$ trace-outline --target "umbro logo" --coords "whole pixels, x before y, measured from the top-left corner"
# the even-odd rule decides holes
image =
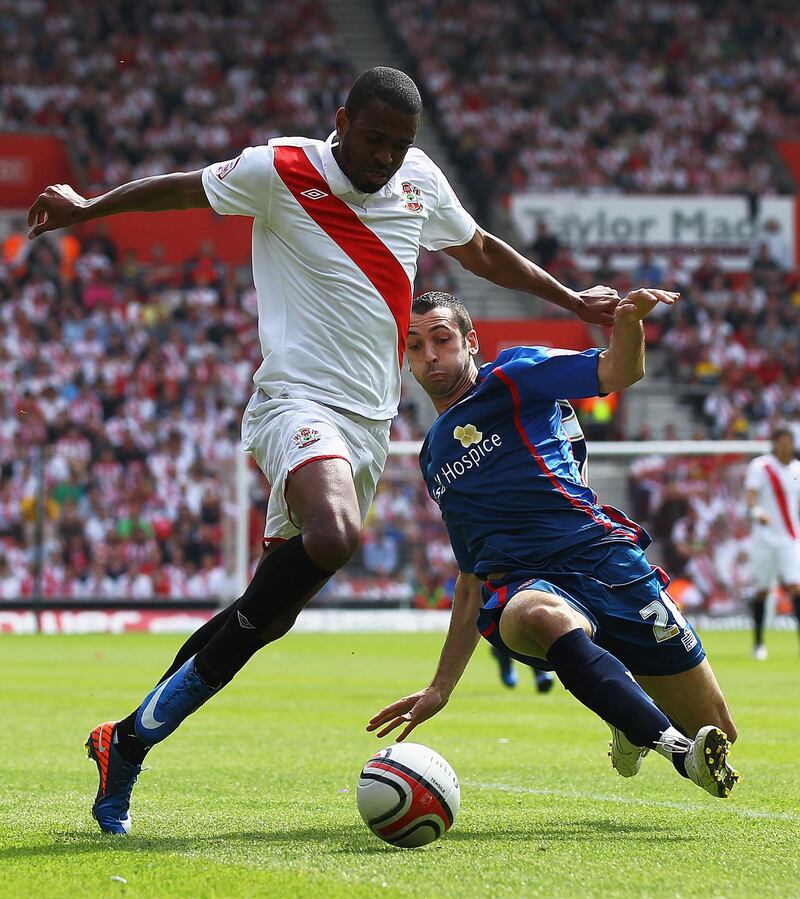
[[[249,629],[256,630],[255,626],[239,611],[237,609],[237,617],[241,628],[245,629]]]
[[[313,187],[312,189],[301,191],[301,195],[312,200],[316,200],[321,199],[328,196],[329,194]]]

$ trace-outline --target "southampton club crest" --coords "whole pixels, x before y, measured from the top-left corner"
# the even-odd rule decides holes
[[[421,198],[421,192],[419,188],[410,182],[406,181],[402,183],[401,188],[405,203],[404,204],[406,209],[413,213],[420,214],[423,210],[423,206]]]
[[[302,449],[315,443],[319,440],[321,435],[316,429],[307,427],[302,427],[292,436],[292,441],[297,448]]]
[[[218,164],[215,170],[215,175],[222,181],[237,166],[242,156],[239,156],[234,159]]]

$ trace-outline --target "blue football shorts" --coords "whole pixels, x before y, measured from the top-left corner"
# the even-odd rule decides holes
[[[677,674],[695,668],[706,656],[698,635],[667,593],[669,578],[661,569],[651,565],[638,545],[622,542],[607,542],[586,547],[548,567],[547,571],[508,572],[500,581],[486,581],[482,589],[484,602],[477,620],[478,631],[493,645],[505,650],[514,658],[539,670],[553,670],[547,660],[519,654],[509,649],[501,640],[499,623],[505,606],[512,597],[523,590],[535,590],[558,595],[588,619],[592,627],[592,640],[615,656],[634,674],[645,676],[661,676]]]

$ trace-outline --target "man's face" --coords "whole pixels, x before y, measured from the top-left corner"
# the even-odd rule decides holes
[[[399,168],[415,139],[420,116],[398,112],[381,100],[372,99],[360,109],[352,121],[343,107],[338,110],[336,116],[336,129],[339,140],[337,160],[345,173],[357,189],[366,193],[373,193],[383,188]]]
[[[795,455],[795,446],[793,436],[788,434],[781,434],[773,443],[773,452],[776,457],[784,463],[788,463]]]
[[[477,336],[474,330],[463,336],[455,320],[453,311],[446,308],[436,308],[420,316],[412,313],[406,346],[406,355],[413,375],[432,399],[445,398],[451,395],[465,379],[470,366],[471,358],[477,350]]]

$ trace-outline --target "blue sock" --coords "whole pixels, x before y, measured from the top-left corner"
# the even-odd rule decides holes
[[[671,727],[670,721],[635,681],[625,667],[616,657],[593,643],[582,629],[578,628],[564,635],[554,642],[546,655],[567,690],[605,721],[622,731],[634,745],[654,748],[663,733]]]

